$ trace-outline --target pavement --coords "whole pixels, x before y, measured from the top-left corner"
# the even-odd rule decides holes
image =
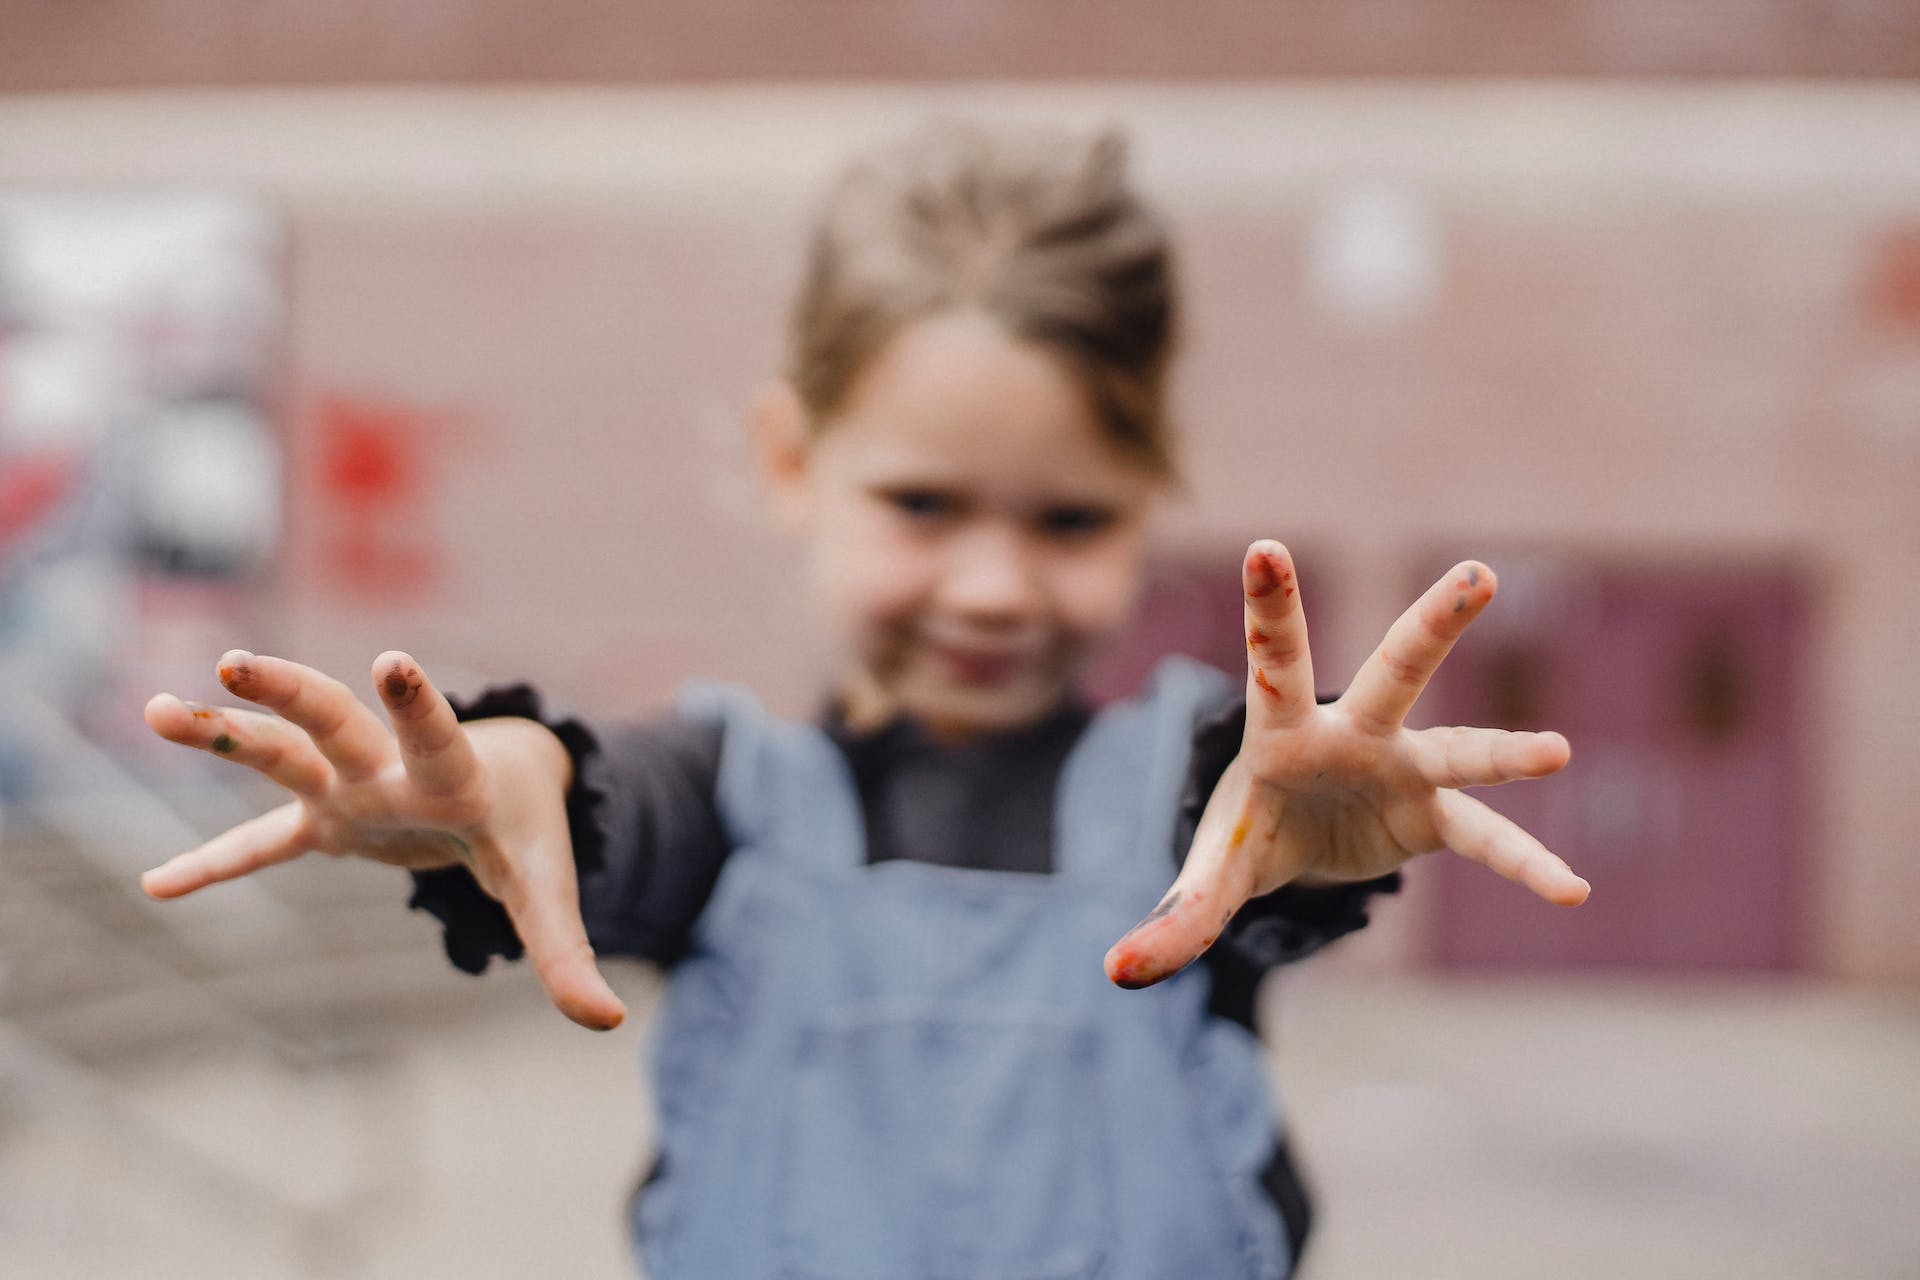
[[[1358,974],[1309,964],[1265,991],[1275,1067],[1321,1215],[1300,1280],[1680,1278],[1913,1280],[1920,1272],[1920,992],[1775,978],[1655,982],[1606,978],[1475,980]],[[639,1169],[648,1123],[636,1063],[659,984],[639,968],[612,975],[637,1015],[606,1036],[579,1031],[548,1009],[524,967],[473,981],[434,967],[430,933],[357,976],[335,962],[303,1010],[260,1025],[215,1022],[109,1049],[96,1020],[64,1038],[45,1018],[0,1019],[0,1274],[9,1277],[408,1277],[571,1277],[612,1280],[626,1276],[621,1204]]]

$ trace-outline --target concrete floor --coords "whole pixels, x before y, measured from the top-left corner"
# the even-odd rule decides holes
[[[1537,980],[1502,984],[1366,978],[1308,965],[1268,992],[1280,1047],[1274,1056],[1323,1213],[1301,1280],[1583,1277],[1920,1278],[1920,993],[1771,982],[1658,986]],[[0,1022],[0,1277],[90,1277],[625,1277],[620,1210],[646,1138],[635,1063],[646,1017],[604,1037],[578,1031],[548,1011],[524,969],[475,982],[437,974],[417,990],[362,1003],[300,1051],[246,1032],[154,1041],[138,1052],[82,1063],[16,1023]],[[653,979],[632,970],[615,976],[639,1014],[653,1001]]]

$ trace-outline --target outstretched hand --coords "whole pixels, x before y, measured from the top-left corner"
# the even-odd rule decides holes
[[[203,706],[160,693],[147,704],[144,718],[158,736],[251,767],[292,793],[293,799],[145,873],[141,886],[155,899],[170,899],[316,851],[337,856],[354,855],[419,870],[465,863],[485,891],[504,905],[551,1000],[570,1019],[597,1030],[619,1025],[625,1009],[597,970],[582,921],[563,805],[569,762],[559,741],[537,723],[502,720],[462,726],[448,703],[409,655],[391,651],[376,658],[372,675],[392,731],[342,683],[299,663],[234,650],[223,656],[217,672],[226,690],[265,709]]]
[[[1317,705],[1306,625],[1290,555],[1280,543],[1264,539],[1247,549],[1242,573],[1249,661],[1246,728],[1240,751],[1212,793],[1182,871],[1158,907],[1107,952],[1106,972],[1119,986],[1144,987],[1172,975],[1205,951],[1244,902],[1291,882],[1322,884],[1374,878],[1422,853],[1445,847],[1484,865],[1557,905],[1579,905],[1590,887],[1532,835],[1460,789],[1546,776],[1566,766],[1570,749],[1562,735],[1463,727],[1405,728],[1405,717],[1456,640],[1493,597],[1497,583],[1491,570],[1470,560],[1448,572],[1399,618],[1341,698]]]

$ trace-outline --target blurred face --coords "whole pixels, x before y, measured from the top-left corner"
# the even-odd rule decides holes
[[[1137,593],[1146,519],[1157,480],[1109,444],[1081,387],[1044,348],[1011,339],[987,316],[957,313],[921,321],[894,338],[857,381],[842,412],[810,434],[785,483],[809,537],[812,583],[842,644],[843,694],[850,723],[864,728],[906,711],[949,740],[1028,725],[1060,705],[1084,659],[1126,619]]]

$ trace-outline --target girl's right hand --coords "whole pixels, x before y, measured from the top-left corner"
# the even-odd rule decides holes
[[[374,661],[373,678],[392,731],[343,684],[307,666],[235,650],[222,657],[218,676],[229,692],[267,709],[208,707],[160,693],[145,706],[145,721],[159,736],[253,768],[290,791],[294,799],[146,872],[141,885],[155,899],[170,899],[316,851],[338,856],[353,855],[419,870],[465,864],[485,891],[505,907],[550,999],[566,1016],[591,1029],[608,1029],[621,1023],[625,1008],[598,971],[582,920],[565,808],[572,761],[554,734],[531,720],[503,719],[462,723],[410,656],[390,650]]]

